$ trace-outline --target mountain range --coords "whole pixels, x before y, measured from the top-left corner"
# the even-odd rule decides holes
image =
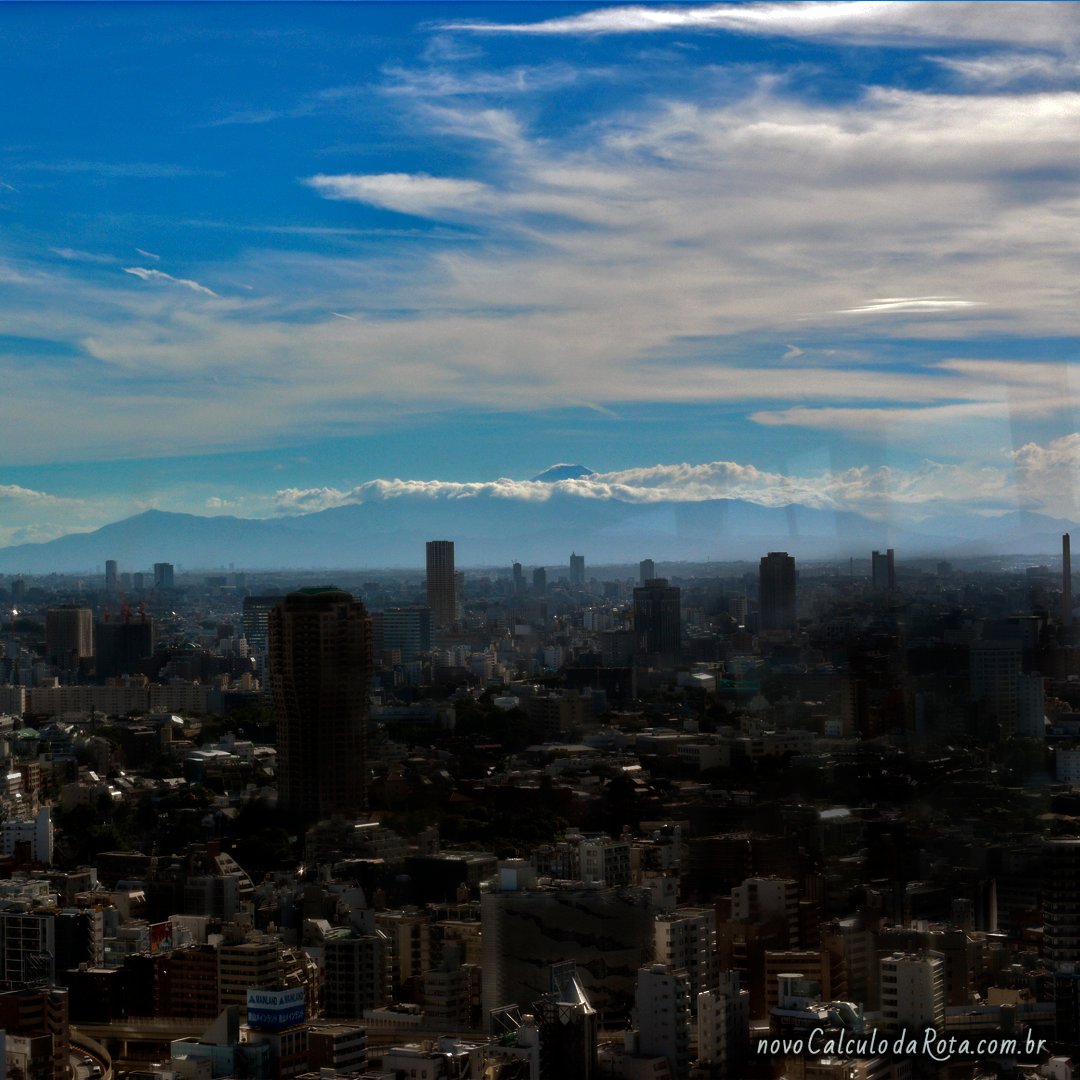
[[[867,558],[871,549],[896,548],[898,557],[958,558],[1013,554],[1051,560],[1060,550],[1062,532],[1080,531],[1077,524],[1024,510],[992,518],[954,513],[919,522],[877,521],[850,511],[823,510],[796,504],[774,508],[740,500],[635,502],[587,497],[555,488],[546,500],[526,500],[481,493],[467,498],[410,494],[366,497],[365,501],[310,513],[264,519],[195,515],[153,509],[87,533],[70,534],[51,541],[0,548],[0,573],[101,573],[106,559],[116,559],[122,569],[148,569],[155,562],[171,562],[182,570],[211,569],[231,565],[248,570],[287,569],[422,567],[426,539],[455,539],[458,566],[493,566],[517,561],[533,565],[565,565],[572,550],[586,555],[587,564],[631,564],[647,557],[660,561],[753,561],[769,550],[785,550],[803,560]],[[582,470],[555,477],[589,475],[583,467],[559,465],[552,470]]]

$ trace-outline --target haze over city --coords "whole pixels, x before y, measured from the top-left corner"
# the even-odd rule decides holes
[[[13,545],[94,529],[148,509],[259,518],[395,499],[423,505],[473,496],[528,504],[552,499],[674,506],[719,498],[866,516],[883,527],[941,533],[934,520],[1030,510],[1075,522],[1078,435],[1069,367],[1076,350],[1077,9],[1073,4],[744,4],[659,7],[564,5],[24,5],[5,8],[0,73],[7,107],[0,157],[0,364],[3,376],[0,544]],[[532,479],[560,461],[595,473],[547,484]]]

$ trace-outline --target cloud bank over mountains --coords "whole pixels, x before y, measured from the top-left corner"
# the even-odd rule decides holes
[[[491,480],[375,479],[345,488],[326,486],[280,488],[271,493],[255,492],[208,496],[201,507],[205,514],[263,518],[315,513],[334,508],[395,502],[456,502],[466,511],[469,503],[487,500],[536,505],[552,502],[617,503],[641,506],[703,503],[730,499],[763,508],[799,506],[815,510],[855,514],[873,521],[905,521],[913,526],[942,515],[975,515],[988,518],[1020,510],[1080,520],[1080,432],[1042,446],[1030,442],[990,463],[946,463],[927,460],[914,470],[879,465],[796,475],[732,461],[663,464],[598,473],[580,465],[556,464],[534,479],[497,478]],[[171,509],[165,499],[133,505],[122,499],[114,501],[67,498],[14,485],[0,485],[0,502],[5,524],[0,530],[0,546],[47,540],[72,532],[84,532],[149,506]]]

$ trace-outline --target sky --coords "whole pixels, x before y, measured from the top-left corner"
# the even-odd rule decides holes
[[[2,4],[0,19],[0,547],[87,530],[150,508],[260,518],[409,493],[437,499],[488,490],[510,499],[545,497],[531,478],[556,462],[581,463],[598,475],[568,484],[584,497],[645,501],[736,497],[775,506],[793,501],[896,520],[1026,509],[1079,518],[1080,431],[1073,388],[1080,319],[1080,11],[1075,3],[444,4],[407,3]]]

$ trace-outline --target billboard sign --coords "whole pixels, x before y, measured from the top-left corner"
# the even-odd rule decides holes
[[[279,990],[248,989],[247,994],[247,1022],[249,1028],[262,1031],[279,1031],[303,1023],[305,1019],[305,993],[302,987]]]

